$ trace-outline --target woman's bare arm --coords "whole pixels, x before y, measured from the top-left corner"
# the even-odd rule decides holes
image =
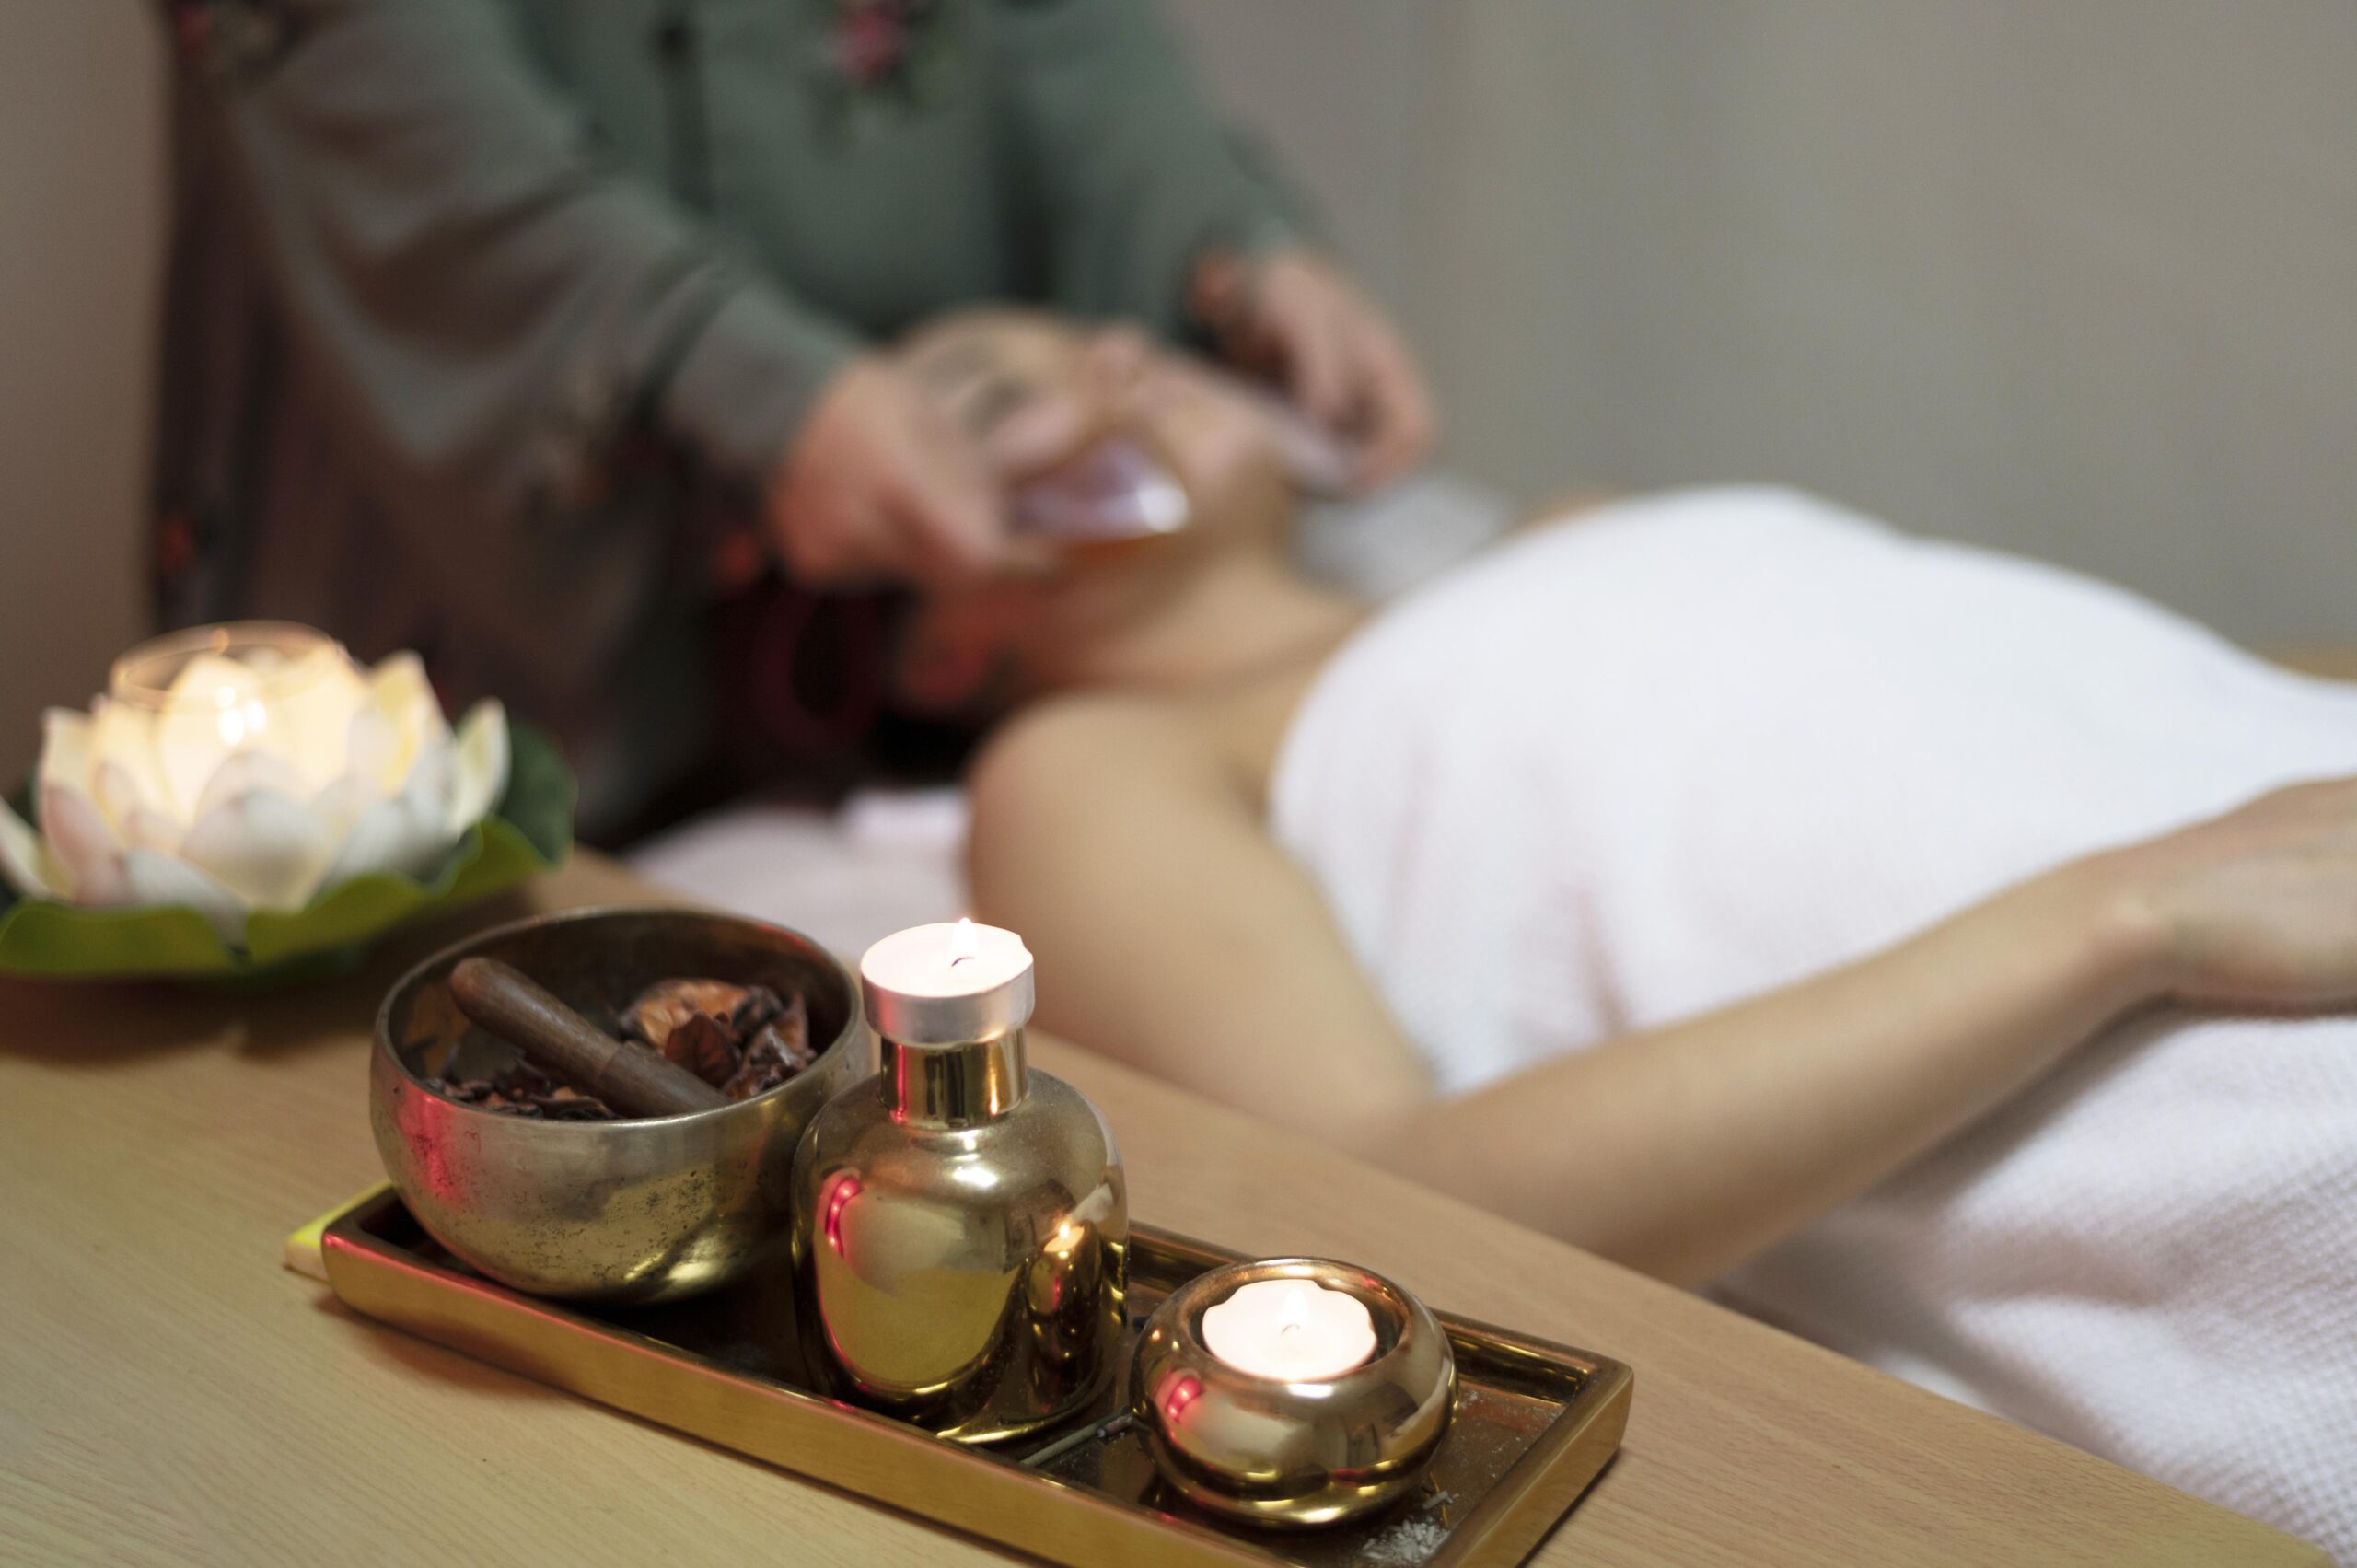
[[[1263,837],[1222,762],[1188,730],[1150,702],[1110,697],[1070,699],[1023,717],[985,753],[971,780],[976,822],[969,855],[978,913],[1021,933],[1038,958],[1039,1026],[1197,1091],[1329,1142],[1356,1146],[1373,1130],[1395,1124],[1433,1098],[1431,1079],[1333,933],[1318,890]]]
[[[2311,1004],[2357,989],[2357,790],[2314,785],[2135,854],[2083,862],[2022,885],[1869,958],[1750,1001],[1555,1060],[1465,1098],[1439,1099],[1417,1057],[1356,968],[1313,885],[1263,832],[1253,800],[1181,719],[1149,703],[1094,698],[1032,716],[993,749],[976,773],[975,890],[985,916],[1022,931],[1039,958],[1040,1022],[1070,1038],[1654,1274],[1696,1283],[1759,1250],[1860,1191],[2017,1091],[2126,1009],[2184,990]],[[2253,854],[2290,842],[2312,901],[2284,915],[2285,885],[2247,875]],[[2251,932],[2279,923],[2190,983],[2193,936]],[[2293,940],[2309,945],[2304,979],[2270,972]],[[2222,863],[2245,909],[2223,910],[2215,884]]]

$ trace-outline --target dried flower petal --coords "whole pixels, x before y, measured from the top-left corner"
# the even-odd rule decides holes
[[[766,987],[753,985],[746,987],[744,996],[733,1013],[731,1020],[738,1042],[741,1046],[762,1028],[781,1016],[786,1005],[774,992]]]
[[[782,1041],[774,1029],[764,1029],[744,1056],[742,1065],[722,1086],[731,1100],[746,1099],[784,1082],[793,1070],[784,1059]]]
[[[722,1086],[732,1099],[745,1099],[776,1087],[807,1066],[816,1057],[809,1049],[807,1011],[800,995],[795,995],[774,1022],[762,1027],[746,1050],[740,1068]]]
[[[659,981],[645,987],[623,1012],[622,1032],[659,1051],[689,1016],[701,1013],[725,1022],[733,1018],[738,1007],[747,1001],[749,988],[712,979],[675,979]]]
[[[706,1013],[691,1013],[666,1039],[661,1048],[664,1056],[717,1087],[725,1086],[737,1070],[741,1055],[727,1024]]]

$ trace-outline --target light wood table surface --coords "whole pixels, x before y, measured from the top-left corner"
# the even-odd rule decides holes
[[[450,923],[394,944],[347,982],[268,996],[161,987],[52,987],[0,981],[0,1562],[367,1562],[875,1565],[1003,1562],[993,1550],[368,1323],[279,1264],[284,1234],[380,1177],[366,1125],[364,1061],[374,1005],[399,970],[459,931]],[[1436,1305],[1625,1359],[1638,1375],[1623,1452],[1537,1555],[1555,1564],[2289,1564],[2324,1562],[2314,1549],[2086,1456],[1947,1402],[1444,1198],[1056,1043],[1040,1041],[1033,1061],[1082,1085],[1118,1129],[1140,1218],[1252,1250],[1338,1254],[1389,1273]],[[564,872],[464,924],[544,908],[659,898],[610,864],[584,855]]]

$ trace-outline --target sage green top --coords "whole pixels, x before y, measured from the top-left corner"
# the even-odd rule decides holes
[[[1185,273],[1207,245],[1258,246],[1283,229],[1288,204],[1217,128],[1146,0],[167,0],[177,38],[175,215],[158,432],[158,599],[170,622],[273,614],[318,623],[366,656],[417,645],[453,701],[489,690],[561,733],[584,772],[589,823],[622,813],[705,738],[702,567],[714,525],[745,517],[820,384],[859,344],[965,301],[1020,299],[1180,330]]]

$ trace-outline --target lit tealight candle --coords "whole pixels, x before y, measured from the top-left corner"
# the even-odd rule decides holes
[[[1369,1516],[1419,1488],[1453,1423],[1456,1364],[1446,1335],[1428,1309],[1394,1283],[1356,1266],[1330,1260],[1295,1257],[1225,1265],[1186,1279],[1160,1303],[1136,1339],[1130,1371],[1131,1410],[1165,1484],[1197,1507],[1255,1526],[1322,1527]]]
[[[1329,1288],[1311,1279],[1271,1279],[1247,1283],[1202,1313],[1202,1340],[1213,1355],[1240,1370],[1279,1381],[1315,1381],[1337,1376],[1366,1363],[1376,1352],[1376,1337],[1368,1307],[1350,1292]]]
[[[945,1046],[982,1040],[1024,1023],[1033,1003],[1032,957],[1016,933],[967,920],[911,927],[880,940],[868,949],[860,964],[867,1018],[879,1034],[904,1046]]]

